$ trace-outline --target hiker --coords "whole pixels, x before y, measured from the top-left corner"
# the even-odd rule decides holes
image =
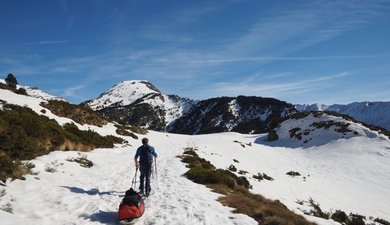
[[[142,146],[139,147],[136,152],[134,159],[136,166],[137,170],[139,167],[140,171],[140,185],[139,189],[141,194],[145,194],[147,196],[149,195],[151,190],[150,181],[151,171],[152,173],[153,156],[157,158],[157,154],[154,148],[148,144],[149,140],[147,138],[143,138],[142,141]],[[137,161],[138,157],[140,158],[139,162]]]

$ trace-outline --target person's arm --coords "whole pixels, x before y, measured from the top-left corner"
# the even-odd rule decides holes
[[[157,154],[154,148],[153,148],[151,152],[154,157],[157,158]]]
[[[140,152],[139,148],[138,148],[134,157],[134,162],[136,166],[137,167],[138,167],[138,163],[137,160],[140,154]]]

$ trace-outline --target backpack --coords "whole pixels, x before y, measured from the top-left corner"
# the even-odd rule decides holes
[[[152,163],[152,147],[151,147],[147,145],[145,146],[141,146],[140,160],[140,164],[143,164],[144,165]]]

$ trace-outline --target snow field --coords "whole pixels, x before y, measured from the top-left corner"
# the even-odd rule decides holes
[[[311,197],[326,211],[341,209],[348,214],[351,212],[390,220],[390,162],[390,140],[363,129],[358,136],[347,139],[340,139],[303,148],[291,145],[291,142],[285,142],[282,147],[273,147],[263,141],[265,135],[251,135],[232,133],[224,133],[192,136],[162,133],[150,131],[147,136],[158,153],[158,183],[154,178],[152,186],[152,195],[146,200],[146,210],[144,216],[136,224],[257,224],[254,220],[244,215],[231,213],[231,209],[223,206],[215,200],[221,195],[212,192],[204,186],[193,183],[183,176],[187,169],[176,156],[182,154],[185,147],[195,147],[199,156],[207,159],[218,168],[227,169],[232,163],[239,170],[244,170],[250,172],[246,175],[253,187],[252,192],[261,194],[267,198],[278,199],[296,213],[303,214],[300,209],[310,209],[305,205],[298,205],[297,200],[307,200]],[[116,224],[116,215],[119,204],[126,190],[130,187],[135,172],[133,157],[143,135],[138,135],[140,139],[136,140],[129,137],[123,137],[130,143],[113,149],[98,149],[88,153],[81,153],[94,163],[93,168],[84,168],[77,164],[66,159],[80,157],[79,153],[71,151],[65,152],[54,152],[31,161],[35,166],[36,175],[27,175],[25,180],[8,181],[6,187],[0,186],[6,192],[0,199],[0,207],[10,204],[13,210],[12,214],[0,210],[0,224],[105,224]],[[42,100],[26,96],[17,95],[5,90],[0,90],[0,98],[10,103],[30,107],[40,115],[43,108],[38,105]],[[75,124],[81,129],[91,129],[103,135],[115,134],[115,128],[112,123],[102,127]],[[274,177],[274,181],[266,181],[258,182],[250,177],[260,172]],[[72,120],[56,116],[47,109],[45,115],[63,124]],[[319,224],[338,224],[330,220],[325,220],[309,216],[304,217]],[[299,171],[301,176],[293,178],[285,174],[290,171]],[[47,172],[50,167],[56,172]]]

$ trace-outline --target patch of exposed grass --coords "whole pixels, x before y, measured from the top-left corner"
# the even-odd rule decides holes
[[[301,176],[301,174],[299,172],[295,171],[290,171],[286,173],[288,175],[293,177],[297,176]]]
[[[256,175],[251,176],[255,179],[259,180],[257,181],[268,180],[270,181],[275,180],[273,178],[264,173],[259,173]]]
[[[3,189],[1,190],[0,191],[0,198],[5,196],[6,195],[6,191],[7,190]]]
[[[78,163],[81,167],[87,168],[91,168],[94,164],[91,160],[87,159],[87,157],[88,156],[84,155],[79,154],[79,157],[75,158],[71,158],[65,159],[70,162],[74,162]]]
[[[1,207],[0,206],[0,210],[10,213],[13,213],[13,208],[11,204],[9,203],[7,203]]]
[[[246,214],[256,220],[260,225],[316,225],[313,223],[309,222],[303,217],[292,212],[284,205],[278,201],[269,200],[259,195],[253,194],[249,192],[251,186],[247,179],[243,176],[239,177],[228,170],[217,169],[208,161],[202,158],[200,158],[192,148],[186,148],[185,150],[186,154],[181,155],[182,162],[187,163],[187,167],[190,168],[185,174],[189,179],[197,183],[203,184],[210,188],[214,191],[224,195],[218,199],[223,205],[235,208],[234,212]]]
[[[77,105],[74,105],[64,101],[54,100],[50,100],[46,103],[41,103],[41,106],[46,108],[48,109],[54,114],[61,117],[67,117],[71,119],[80,124],[88,124],[95,125],[100,127],[107,124],[107,121],[90,108]]]
[[[317,203],[311,198],[307,201],[299,201],[296,203],[303,205],[304,203],[308,203],[308,205],[313,208],[309,211],[302,210],[302,212],[308,215],[314,216],[326,219],[332,219],[344,225],[366,225],[366,217],[362,215],[350,213],[348,216],[344,211],[340,210],[336,210],[334,213],[328,212],[324,212],[320,207],[319,203]],[[390,222],[387,221],[382,219],[376,218],[378,219],[373,220],[374,222],[381,223],[384,225],[390,225]],[[372,225],[376,223],[370,223],[367,225]],[[374,218],[370,217],[370,221]]]
[[[240,170],[239,169],[238,174],[243,175],[247,174],[249,172],[244,170]]]
[[[191,155],[196,157],[197,156],[198,156],[194,149],[192,149],[186,148],[183,154],[186,154]]]
[[[116,131],[117,134],[125,136],[129,136],[133,138],[134,139],[138,140],[138,136],[131,132],[123,128],[117,128]]]
[[[45,167],[45,171],[51,173],[57,172],[57,168],[51,165],[46,165]]]
[[[123,129],[128,130],[135,133],[139,134],[143,134],[144,135],[148,133],[148,130],[139,126],[132,125],[118,124],[119,125],[114,125],[119,129]]]
[[[309,205],[314,209],[310,210],[310,215],[311,215],[322,218],[327,219],[329,219],[330,215],[330,213],[325,212],[324,213],[320,207],[319,203],[316,203],[311,197],[309,200]]]
[[[377,218],[373,220],[376,222],[384,225],[390,225],[390,222],[380,218]]]

